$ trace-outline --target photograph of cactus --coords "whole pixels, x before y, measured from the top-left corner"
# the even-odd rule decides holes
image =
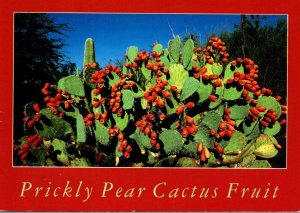
[[[254,15],[154,14],[80,14],[14,13],[14,133],[13,166],[80,167],[169,167],[200,168],[286,168],[287,73],[287,15]],[[147,25],[128,30],[135,20],[142,20]],[[93,21],[94,28],[89,27],[89,19]],[[147,36],[144,31],[156,32]],[[105,34],[108,33],[103,42],[99,41]],[[81,33],[86,30],[90,35]],[[152,20],[158,25],[150,24]]]

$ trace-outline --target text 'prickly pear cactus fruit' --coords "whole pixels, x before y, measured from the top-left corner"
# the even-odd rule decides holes
[[[169,46],[165,48],[159,43],[154,43],[152,51],[139,50],[137,46],[130,46],[127,50],[123,67],[108,64],[104,67],[100,67],[95,60],[94,42],[91,38],[86,40],[84,54],[84,67],[81,75],[73,75],[61,78],[55,86],[46,82],[41,92],[45,102],[26,104],[24,114],[24,127],[29,134],[20,139],[15,148],[15,155],[24,165],[59,166],[134,166],[157,167],[223,167],[236,168],[271,167],[267,159],[275,157],[285,144],[279,144],[275,137],[286,123],[287,106],[280,104],[280,96],[274,96],[271,90],[258,84],[259,68],[250,58],[241,58],[231,59],[222,40],[216,37],[211,38],[205,48],[195,47],[193,40],[189,39],[183,43],[178,35],[169,42]]]

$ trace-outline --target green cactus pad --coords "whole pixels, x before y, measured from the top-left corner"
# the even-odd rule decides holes
[[[197,132],[194,136],[194,141],[197,143],[201,141],[202,142],[204,143],[202,144],[210,149],[214,148],[214,138],[210,136],[210,129],[206,124],[202,123],[200,123],[198,127],[198,131]]]
[[[119,129],[122,131],[126,128],[129,122],[129,117],[126,111],[125,113],[122,117],[118,116],[116,115],[118,114],[113,114],[113,117]]]
[[[208,63],[206,63],[205,66],[207,69],[206,73],[204,74],[209,75],[213,74],[212,67],[212,65]]]
[[[234,67],[231,66],[231,63],[229,63],[226,67],[224,74],[223,82],[226,83],[229,78],[234,78],[234,72],[238,72],[242,74],[244,74],[244,70],[243,66],[239,66],[238,68],[238,66]]]
[[[208,83],[204,83],[202,78],[201,78],[199,87],[197,91],[200,97],[199,102],[202,103],[206,100],[208,99],[212,92],[213,88],[212,84]]]
[[[176,161],[176,157],[170,156],[167,157],[162,159],[155,164],[154,167],[173,167]]]
[[[76,118],[76,132],[77,134],[76,141],[79,142],[83,143],[86,142],[86,128],[83,118],[84,117],[80,114],[78,114]]]
[[[164,67],[170,67],[170,62],[167,56],[165,55],[161,57],[161,62],[165,63],[164,64]]]
[[[185,81],[189,76],[188,71],[187,72],[181,64],[172,64],[169,69],[170,78],[169,81],[169,85],[172,86],[176,86],[179,92],[181,92],[183,85]]]
[[[46,163],[46,151],[44,149],[40,149],[32,148],[34,149],[30,149],[29,153],[29,157],[26,160],[27,165],[30,166],[44,166]]]
[[[212,73],[215,74],[221,75],[223,71],[223,66],[219,63],[213,63],[211,67]]]
[[[261,112],[260,114],[263,118],[263,116],[269,109],[273,109],[277,114],[277,120],[281,115],[282,111],[281,106],[275,98],[270,96],[261,96],[258,100],[257,107],[260,106],[265,106],[266,108],[265,112]]]
[[[108,128],[102,124],[98,121],[95,121],[95,127],[91,127],[94,128],[94,132],[96,141],[97,142],[103,145],[108,145],[110,142],[110,137],[108,133]]]
[[[39,122],[40,125],[35,125],[35,128],[39,135],[46,138],[51,139],[57,138],[61,138],[65,137],[69,135],[73,132],[71,124],[55,115],[52,114],[51,109],[47,108],[40,111],[40,112],[43,116],[41,120]]]
[[[256,137],[259,135],[259,125],[258,121],[257,121],[250,123],[249,122],[245,120],[243,123],[243,131],[246,136],[249,136],[252,132],[258,132],[258,135]],[[257,133],[255,133],[256,136]]]
[[[250,108],[248,104],[242,105],[236,104],[230,107],[231,114],[230,112],[230,118],[234,120],[239,120],[243,119],[249,114],[249,110]]]
[[[194,78],[192,77],[190,77],[186,79],[183,85],[182,90],[180,97],[180,100],[183,101],[189,97],[193,95],[193,93],[195,93],[198,89],[200,86],[200,82]]]
[[[224,148],[224,152],[239,151],[240,151],[246,146],[247,142],[246,136],[242,133],[236,130],[233,134],[229,140],[229,141],[222,140],[221,144]]]
[[[192,39],[188,39],[185,43],[183,47],[182,54],[182,64],[186,70],[189,65],[191,61],[194,49],[194,43]]]
[[[276,120],[275,124],[270,126],[270,125],[264,129],[263,133],[268,135],[273,136],[279,133],[281,128],[281,126],[279,122],[277,121]]]
[[[159,138],[163,143],[165,152],[169,155],[173,153],[178,153],[182,147],[183,145],[183,138],[179,132],[175,130],[163,129],[163,130],[159,136]]]
[[[209,107],[210,109],[214,109],[219,106],[222,102],[224,94],[224,88],[222,85],[221,87],[217,87],[215,93],[215,94],[219,96],[217,101],[213,102],[210,102]]]
[[[130,46],[127,51],[129,61],[132,63],[134,63],[134,59],[137,57],[138,51],[138,47],[134,46]]]
[[[225,106],[226,105],[222,104],[220,105],[219,105],[217,109],[215,111],[218,115],[223,116],[225,108]]]
[[[81,97],[85,97],[85,91],[83,82],[81,78],[77,76],[73,75],[69,75],[71,76],[64,77],[59,80],[58,84],[58,88],[64,90],[66,90],[69,94]]]
[[[122,96],[123,106],[124,110],[127,110],[132,109],[134,102],[134,94],[129,90],[122,90]]]
[[[222,118],[219,114],[214,111],[210,111],[206,113],[205,112],[202,122],[211,129],[217,130],[219,128],[219,124],[222,120]]]
[[[174,39],[169,42],[169,53],[171,60],[172,63],[177,63],[179,62],[180,54],[181,45],[181,41],[179,36],[176,36]]]
[[[142,73],[144,76],[146,80],[151,81],[151,77],[152,71],[146,68],[144,64],[143,64],[141,68]]]
[[[181,153],[184,156],[193,157],[197,157],[197,150],[198,142],[194,141],[193,143],[193,141],[189,141],[189,143],[184,145],[182,150]]]
[[[264,158],[271,158],[277,155],[278,151],[275,147],[274,144],[278,143],[277,142],[277,140],[273,137],[265,134],[261,134],[256,140],[255,146],[256,148],[253,153],[258,156]]]
[[[82,157],[84,158],[75,159],[71,161],[71,165],[69,166],[76,167],[89,167],[91,166],[91,162],[86,158]]]
[[[120,81],[120,78],[116,73],[112,72],[107,76],[109,81],[109,85],[110,87],[115,86],[113,85]]]
[[[269,160],[256,160],[247,168],[272,168],[271,164],[267,161]]]
[[[254,162],[256,159],[256,155],[252,154],[250,154],[246,156],[243,158],[243,160],[240,165],[241,167],[245,167],[247,168],[251,167],[251,166]]]
[[[195,66],[199,68],[200,68],[200,64],[198,60],[193,60],[196,58],[198,57],[195,57],[194,59],[194,55],[196,54],[193,54],[192,58],[189,64],[185,69],[188,70],[192,70],[192,67]]]
[[[138,129],[136,129],[135,133],[130,136],[130,138],[134,139],[139,146],[141,150],[145,148],[149,149],[153,146],[151,146],[149,137],[142,132]]]
[[[181,157],[183,158],[179,158],[175,166],[176,167],[198,167],[198,165],[196,159],[187,157]]]
[[[88,39],[87,38],[85,42],[84,55],[84,65],[88,64],[95,63],[96,59],[95,61],[95,52],[94,43],[93,39],[89,38]]]
[[[160,55],[163,53],[163,46],[162,45],[158,43],[159,44],[154,45],[153,47],[153,51],[157,51],[155,52]]]
[[[167,111],[168,115],[174,114],[176,111],[176,109],[178,106],[179,105],[177,101],[174,97],[172,94],[171,99],[168,100],[164,98],[165,103],[165,107]]]
[[[56,139],[55,138],[52,142],[52,144],[54,151],[58,151],[57,156],[57,160],[65,165],[69,165],[70,163],[69,159],[69,155],[66,149],[66,145],[64,141]]]
[[[230,87],[228,88],[224,88],[224,100],[226,100],[231,101],[236,100],[241,98],[242,90],[241,88],[235,87]]]

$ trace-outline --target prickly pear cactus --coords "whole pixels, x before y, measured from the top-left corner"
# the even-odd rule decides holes
[[[110,64],[103,67],[96,63],[93,39],[86,39],[84,54],[84,66],[82,73],[61,78],[55,86],[46,82],[42,89],[43,103],[30,103],[25,106],[24,117],[24,128],[29,136],[22,137],[15,156],[28,165],[89,167],[90,166],[138,166],[161,167],[222,167],[271,168],[267,160],[274,157],[281,151],[284,141],[277,142],[276,137],[285,126],[287,107],[280,103],[280,98],[273,95],[271,90],[258,84],[259,71],[258,66],[249,58],[230,59],[224,42],[216,37],[211,38],[206,47],[195,47],[193,40],[189,39],[183,43],[179,36],[175,36],[167,48],[155,42],[151,53],[132,45],[126,51],[124,64],[121,68]],[[38,159],[34,163],[31,159]]]

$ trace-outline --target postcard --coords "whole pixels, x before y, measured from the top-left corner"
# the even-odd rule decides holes
[[[113,1],[80,1],[10,2],[2,0],[0,12],[1,38],[0,129],[2,147],[0,151],[0,210],[9,211],[224,211],[299,211],[299,180],[297,143],[298,107],[298,78],[296,62],[299,55],[297,38],[299,19],[297,15],[298,2],[264,1],[246,1],[242,3],[234,0],[219,2],[189,1],[177,3],[168,0],[163,2]]]

